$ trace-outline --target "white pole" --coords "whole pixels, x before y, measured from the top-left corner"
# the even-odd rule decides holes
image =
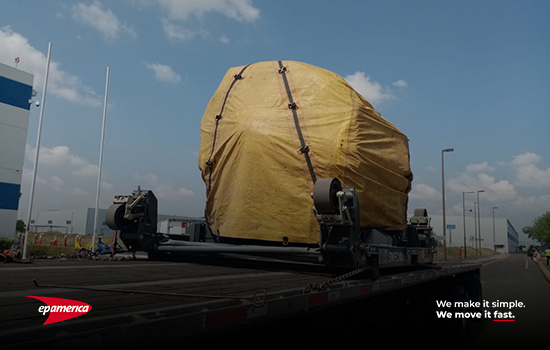
[[[99,166],[98,175],[97,190],[95,212],[94,221],[94,225],[92,243],[92,251],[95,251],[95,243],[97,227],[98,219],[99,202],[100,194],[100,189],[102,169],[103,153],[105,135],[106,117],[107,111],[108,91],[109,87],[110,71],[110,67],[107,67],[106,80],[105,90],[104,105],[103,116],[102,131],[100,149]]]
[[[26,259],[27,249],[28,235],[30,226],[35,186],[40,147],[41,133],[44,112],[46,99],[46,94],[49,72],[51,53],[52,44],[53,43],[49,42],[47,58],[47,63],[45,73],[41,105],[40,111],[38,128],[36,146],[36,151],[34,163],[33,168],[33,178],[31,183],[31,187],[29,205],[28,214],[24,239],[23,259]]]

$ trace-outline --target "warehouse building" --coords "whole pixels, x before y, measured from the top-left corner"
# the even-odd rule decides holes
[[[93,234],[95,212],[95,208],[86,208],[74,210],[53,210],[34,213],[29,227],[31,232],[59,232],[63,234]],[[107,225],[105,219],[107,209],[99,209],[98,218],[97,235],[112,235],[113,231]],[[188,219],[187,217],[181,216],[157,214],[159,222],[168,218],[183,219]]]
[[[493,217],[481,217],[479,221],[481,229],[481,234],[476,233],[478,221],[472,213],[467,213],[465,217],[466,224],[464,227],[464,218],[461,216],[446,215],[446,241],[447,247],[459,247],[464,245],[464,237],[466,237],[466,245],[470,247],[475,247],[476,237],[479,237],[481,244],[481,248],[487,248],[493,250],[496,245],[496,252],[505,253],[515,253],[520,251],[519,247],[520,245],[518,233],[510,221],[505,217],[495,218],[493,223]],[[431,225],[437,235],[443,236],[443,219],[442,215],[431,215]]]
[[[33,75],[0,63],[0,237],[7,237],[12,238],[15,232],[21,187],[22,174],[29,119],[30,105],[29,101],[33,94]]]
[[[69,234],[73,233],[84,234],[92,234],[94,225],[95,207],[75,210],[53,210],[34,213],[29,226],[30,231],[37,232],[50,232],[54,231]],[[99,209],[98,218],[98,234],[103,235],[109,235],[113,233],[107,226],[105,220],[106,209]]]

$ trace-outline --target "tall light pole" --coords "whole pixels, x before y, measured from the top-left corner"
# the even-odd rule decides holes
[[[441,151],[442,173],[442,198],[443,220],[443,225],[444,247],[444,258],[445,262],[447,260],[446,243],[446,225],[445,204],[445,195],[444,174],[444,153],[447,152],[452,152],[455,150],[452,148],[446,148],[448,149],[444,149]]]
[[[110,76],[110,67],[107,67],[106,78],[105,92],[104,103],[103,118],[101,138],[100,147],[100,152],[98,172],[97,190],[93,230],[92,241],[92,252],[95,252],[95,245],[96,233],[98,221],[99,202],[100,194],[100,190],[102,170],[103,155],[103,151],[105,140],[106,116],[107,112],[108,96]]]
[[[74,215],[74,211],[73,210],[71,217],[71,221],[70,232],[72,235],[73,231],[73,223]]]
[[[496,254],[496,246],[495,229],[495,219],[494,210],[497,209],[498,209],[498,207],[494,207],[492,208],[493,216],[493,241],[494,251]]]
[[[478,226],[479,250],[479,254],[482,255],[481,252],[481,234],[480,215],[480,206],[479,197],[479,193],[484,192],[486,191],[482,190],[478,190],[477,193],[477,199],[478,207],[477,205],[478,213],[478,217],[477,215],[478,221]]]
[[[36,180],[36,176],[39,156],[41,137],[42,126],[45,108],[47,87],[51,57],[52,43],[50,42],[48,46],[48,49],[46,65],[44,82],[42,96],[42,100],[40,106],[40,111],[38,127],[34,164],[33,167],[33,178],[31,184],[30,196],[28,213],[27,228],[25,234],[25,238],[23,252],[23,259],[26,259],[27,252],[27,248],[28,236],[32,211],[34,196],[34,192]]]
[[[470,194],[471,193],[475,193],[475,191],[471,191],[467,192],[463,192],[463,219],[464,237],[464,258],[467,258],[467,253],[466,236],[466,230],[465,211],[465,195],[466,193]]]
[[[477,241],[478,237],[477,232],[477,213],[476,208],[477,202],[474,202],[474,225],[475,229],[474,238],[474,245],[475,255],[478,256]]]

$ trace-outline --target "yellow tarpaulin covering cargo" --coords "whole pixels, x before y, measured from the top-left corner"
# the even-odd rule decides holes
[[[361,227],[395,230],[405,229],[408,197],[412,179],[409,160],[408,139],[403,133],[385,119],[341,77],[327,70],[303,63],[291,61],[273,61],[253,64],[229,69],[207,107],[201,123],[201,139],[199,165],[207,192],[205,215],[213,233],[222,240],[226,238],[296,243],[314,244],[319,242],[319,226],[314,216],[312,194],[315,178],[337,177],[344,187],[355,187],[359,197]]]

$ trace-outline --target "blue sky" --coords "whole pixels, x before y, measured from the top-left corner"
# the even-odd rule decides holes
[[[14,57],[20,57],[18,68],[35,74],[35,88],[41,97],[48,42],[53,43],[52,60],[44,117],[41,150],[33,211],[94,207],[96,190],[106,69],[110,66],[111,76],[100,207],[109,207],[115,194],[127,194],[140,185],[157,193],[161,213],[202,217],[206,191],[198,170],[199,130],[203,111],[228,68],[266,60],[297,60],[328,69],[347,79],[385,117],[410,138],[411,166],[415,177],[408,208],[425,207],[432,213],[441,213],[441,149],[454,148],[455,152],[445,154],[445,174],[447,215],[462,215],[462,191],[486,190],[480,194],[482,216],[492,216],[492,206],[497,206],[496,217],[508,217],[517,231],[550,209],[550,20],[550,1],[276,1],[224,0],[32,1],[3,1],[0,13],[0,62],[14,66]],[[39,109],[31,108],[19,217],[26,217],[35,148]],[[467,206],[472,207],[476,196],[467,194]]]

